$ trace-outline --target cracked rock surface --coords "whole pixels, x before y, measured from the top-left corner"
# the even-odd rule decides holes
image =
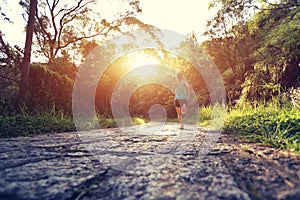
[[[0,144],[0,199],[157,199],[240,199],[300,199],[300,157],[291,153],[274,149],[262,144],[247,143],[232,135],[221,133],[200,127],[186,125],[185,130],[178,130],[178,124],[168,123],[159,131],[149,128],[149,124],[140,126],[57,134],[1,139]]]

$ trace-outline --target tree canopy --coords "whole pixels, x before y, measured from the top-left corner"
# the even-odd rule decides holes
[[[35,43],[38,49],[36,52],[46,57],[45,58],[49,61],[54,58],[63,54],[70,54],[69,52],[76,53],[72,50],[76,49],[79,42],[85,39],[94,39],[100,36],[105,36],[114,31],[121,32],[121,26],[128,22],[128,17],[132,16],[136,13],[141,11],[138,1],[127,0],[127,1],[121,3],[130,5],[127,6],[128,10],[120,11],[119,15],[110,21],[104,18],[94,9],[91,8],[95,7],[97,0],[79,0],[66,3],[64,0],[57,0],[51,1],[47,0],[44,2],[39,2],[35,18],[35,28],[34,30],[36,38]],[[20,1],[20,3],[27,11],[28,7],[28,1]]]
[[[299,64],[299,41],[300,25],[299,20],[300,7],[299,1],[290,0],[272,1],[256,1],[240,0],[238,1],[225,0],[221,1],[214,1],[210,6],[219,6],[220,8],[215,17],[210,21],[208,21],[206,34],[212,38],[208,41],[204,42],[203,46],[212,56],[220,70],[224,72],[228,69],[232,70],[231,76],[237,77],[235,79],[227,78],[228,97],[231,102],[235,99],[252,100],[268,99],[273,95],[278,95],[287,88],[292,86],[296,87],[300,85],[299,80],[300,73]]]

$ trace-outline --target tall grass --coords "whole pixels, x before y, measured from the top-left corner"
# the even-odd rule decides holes
[[[202,126],[206,126],[215,129],[222,129],[225,120],[227,107],[226,106],[225,104],[220,104],[218,103],[212,106],[204,106],[200,108],[199,115],[199,121],[200,119],[199,125]]]
[[[246,104],[232,108],[228,108],[224,105],[206,106],[201,108],[199,112],[200,125],[207,126],[217,129],[221,129],[226,132],[237,134],[246,138],[250,141],[266,143],[278,148],[285,149],[289,149],[296,152],[300,152],[300,109],[292,106],[286,106],[282,107],[277,101],[273,101],[265,105],[258,103]],[[76,131],[72,117],[59,110],[54,107],[49,110],[38,109],[30,112],[21,109],[19,112],[2,112],[0,115],[0,137],[26,136],[30,135],[46,133],[54,133]],[[99,115],[96,117],[102,129],[105,128],[117,127],[115,119]],[[133,118],[134,124],[142,124],[147,122],[144,119],[138,118]],[[227,111],[226,116],[224,111]],[[92,129],[96,127],[89,127]]]
[[[0,137],[9,137],[22,136],[26,136],[34,134],[49,133],[59,132],[74,131],[75,127],[71,116],[67,115],[62,111],[58,111],[53,108],[47,111],[40,109],[36,110],[32,112],[29,112],[22,108],[19,112],[9,113],[2,113],[0,116]]]
[[[18,112],[5,111],[0,114],[0,137],[6,137],[27,136],[46,133],[56,133],[77,131],[72,117],[70,114],[65,114],[64,110],[57,110],[54,106],[50,109],[46,110],[42,108],[38,108],[33,111],[29,111],[25,109],[21,108]],[[95,124],[90,124],[92,123],[81,125],[88,130],[93,129],[100,128],[110,128],[117,127],[115,120],[111,117],[97,115],[97,120]],[[147,122],[143,119],[135,117],[132,119],[134,124],[142,124]]]
[[[265,143],[277,148],[284,149],[288,149],[296,152],[300,152],[300,109],[289,105],[285,106],[280,105],[279,101],[275,100],[266,104],[262,104],[257,102],[251,103],[246,103],[246,104],[231,108],[227,108],[227,112],[224,123],[222,127],[222,131],[245,137],[248,141]],[[213,110],[209,105],[201,108],[199,112],[200,118],[200,125],[205,126],[210,126],[212,118],[212,112]]]

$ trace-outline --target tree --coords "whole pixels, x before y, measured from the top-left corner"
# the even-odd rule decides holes
[[[62,0],[53,0],[51,4],[50,0],[46,0],[46,3],[40,3],[38,6],[38,12],[36,13],[35,32],[38,49],[38,52],[44,55],[47,59],[49,61],[59,55],[64,48],[66,53],[67,52],[82,40],[91,38],[93,39],[98,36],[105,36],[112,31],[120,31],[120,27],[126,20],[130,16],[137,12],[141,12],[139,5],[139,1],[134,1],[130,0],[126,1],[131,8],[123,13],[119,14],[117,18],[110,22],[100,16],[96,11],[92,11],[91,7],[95,6],[96,0],[78,0],[73,3],[69,2],[63,5],[64,1]],[[27,3],[23,1],[21,3],[26,9]]]
[[[227,82],[230,88],[229,92],[236,98],[237,94],[241,95],[244,100],[250,99],[255,100],[261,99],[266,100],[271,95],[281,94],[278,91],[279,86],[288,87],[299,85],[299,78],[300,74],[299,63],[299,51],[300,47],[299,32],[299,1],[289,0],[283,0],[276,2],[263,0],[259,1],[251,0],[241,0],[235,1],[231,0],[213,1],[212,6],[221,5],[219,11],[213,20],[208,22],[208,29],[206,33],[212,37],[211,41],[207,41],[204,45],[218,65],[226,64],[225,68],[232,68],[233,74],[226,75],[225,80],[235,80],[240,76],[240,80],[231,83]],[[252,89],[258,85],[253,82],[259,80],[259,87],[255,90]],[[230,91],[233,89],[238,91]],[[237,86],[231,87],[235,84]],[[239,83],[239,86],[235,83]]]
[[[18,84],[20,76],[20,71],[19,67],[22,61],[22,55],[20,51],[13,47],[8,43],[4,41],[3,35],[0,30],[0,85],[1,95],[0,99],[2,106],[6,106],[6,111],[9,107],[13,107],[12,101],[13,102],[14,101],[18,91]],[[12,106],[7,106],[10,105]]]
[[[32,41],[34,29],[34,18],[37,7],[37,0],[30,0],[29,12],[28,25],[27,23],[26,38],[25,44],[24,55],[23,60],[21,66],[21,79],[19,84],[19,88],[18,103],[20,104],[24,104],[26,103],[29,80],[29,76],[30,64],[31,53]]]
[[[254,55],[258,62],[279,66],[280,66],[276,76],[280,76],[280,84],[284,87],[288,87],[300,85],[299,79],[300,73],[299,65],[300,61],[300,40],[299,35],[300,27],[299,23],[300,17],[300,6],[299,1],[289,0],[284,0],[276,4],[268,3],[256,14],[251,22],[250,29],[254,38],[257,42],[257,47]]]
[[[253,62],[252,58],[248,56],[252,50],[251,37],[248,28],[247,22],[251,18],[257,7],[255,6],[257,2],[254,0],[223,0],[221,1],[213,1],[210,6],[210,8],[221,6],[217,13],[213,19],[207,22],[207,31],[203,34],[211,37],[210,43],[206,44],[206,49],[208,48],[210,54],[214,57],[219,60],[221,64],[217,63],[218,67],[222,65],[223,70],[231,68],[233,72],[242,73],[253,68]],[[241,72],[237,71],[241,70]]]

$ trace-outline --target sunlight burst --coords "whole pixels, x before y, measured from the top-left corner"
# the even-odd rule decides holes
[[[131,72],[135,75],[140,76],[153,76],[157,72],[158,66],[157,66],[160,62],[155,58],[153,56],[142,53],[132,53],[129,58],[131,66],[133,71]]]

